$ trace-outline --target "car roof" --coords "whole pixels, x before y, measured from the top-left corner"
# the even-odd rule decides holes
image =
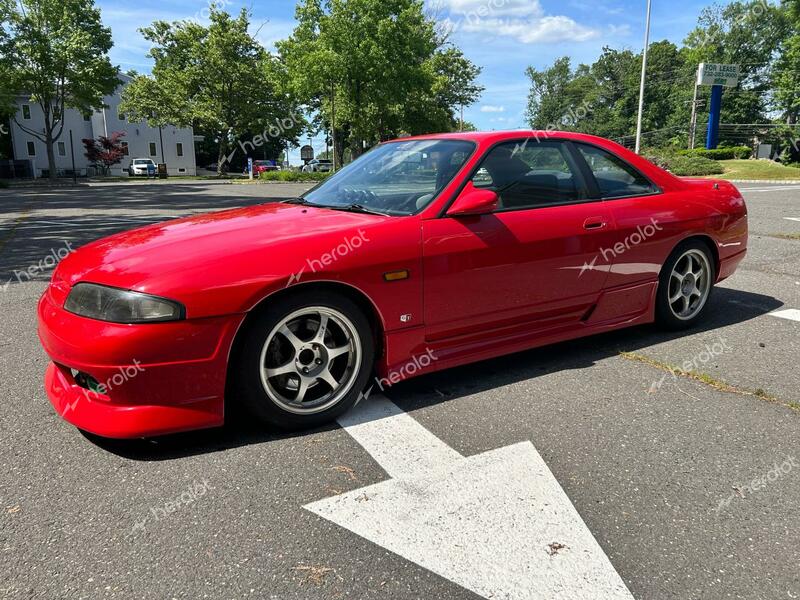
[[[468,132],[458,132],[429,134],[399,138],[389,141],[393,142],[421,140],[443,139],[461,140],[488,143],[512,139],[534,138],[538,140],[545,140],[549,138],[574,139],[597,143],[598,142],[609,143],[608,139],[588,134],[567,131],[521,129],[517,130],[490,131]]]

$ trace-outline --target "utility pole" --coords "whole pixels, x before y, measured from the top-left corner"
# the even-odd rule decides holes
[[[460,120],[459,131],[463,133],[464,119],[463,115],[464,113],[464,105],[462,104],[460,108]]]
[[[697,118],[697,104],[698,106],[697,95],[698,87],[695,83],[694,89],[691,112],[689,135],[688,146],[689,150],[694,149],[695,145],[696,124]]]
[[[75,164],[75,160],[73,138],[73,132],[71,128],[69,131],[70,147],[71,161],[72,165],[73,179],[74,184],[77,184],[77,176]]]
[[[651,6],[651,0],[647,0],[646,19],[645,35],[642,62],[641,77],[640,82],[638,111],[637,122],[635,146],[635,153],[640,153],[643,113],[644,93],[647,58],[649,41]]]
[[[336,134],[335,107],[335,85],[332,81],[331,86],[331,138],[333,150],[332,161],[332,169],[334,173],[337,168],[337,157]]]

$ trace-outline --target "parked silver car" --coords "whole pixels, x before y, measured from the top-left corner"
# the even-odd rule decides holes
[[[302,171],[305,172],[330,172],[332,169],[332,161],[328,159],[313,159],[303,166]]]

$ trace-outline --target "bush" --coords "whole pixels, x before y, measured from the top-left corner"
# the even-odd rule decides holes
[[[732,146],[730,147],[720,147],[716,149],[710,150],[703,148],[698,148],[690,150],[682,150],[678,151],[678,155],[689,156],[696,156],[716,160],[743,159],[751,158],[752,150],[749,146]]]
[[[702,176],[707,175],[720,174],[724,172],[722,165],[715,161],[705,157],[699,156],[690,156],[677,154],[673,155],[665,154],[656,154],[645,157],[649,160],[660,167],[669,171],[673,174],[679,176]]]
[[[0,179],[0,189],[7,188],[9,187],[9,183],[2,179]]]
[[[305,173],[300,171],[288,170],[282,170],[278,171],[268,171],[260,174],[259,179],[263,181],[296,182],[316,182],[324,180],[332,174],[330,173],[317,172],[311,173]]]

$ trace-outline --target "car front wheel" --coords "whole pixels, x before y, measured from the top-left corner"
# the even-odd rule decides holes
[[[369,321],[357,305],[345,296],[327,292],[299,294],[277,303],[258,314],[248,325],[234,371],[237,383],[236,390],[248,411],[263,422],[289,429],[313,427],[332,420],[356,404],[372,372],[374,361],[374,341]]]
[[[668,258],[660,274],[656,305],[656,314],[657,322],[666,328],[676,330],[689,328],[701,320],[708,306],[708,302],[716,277],[714,261],[707,245],[700,240],[689,240],[678,245]]]

